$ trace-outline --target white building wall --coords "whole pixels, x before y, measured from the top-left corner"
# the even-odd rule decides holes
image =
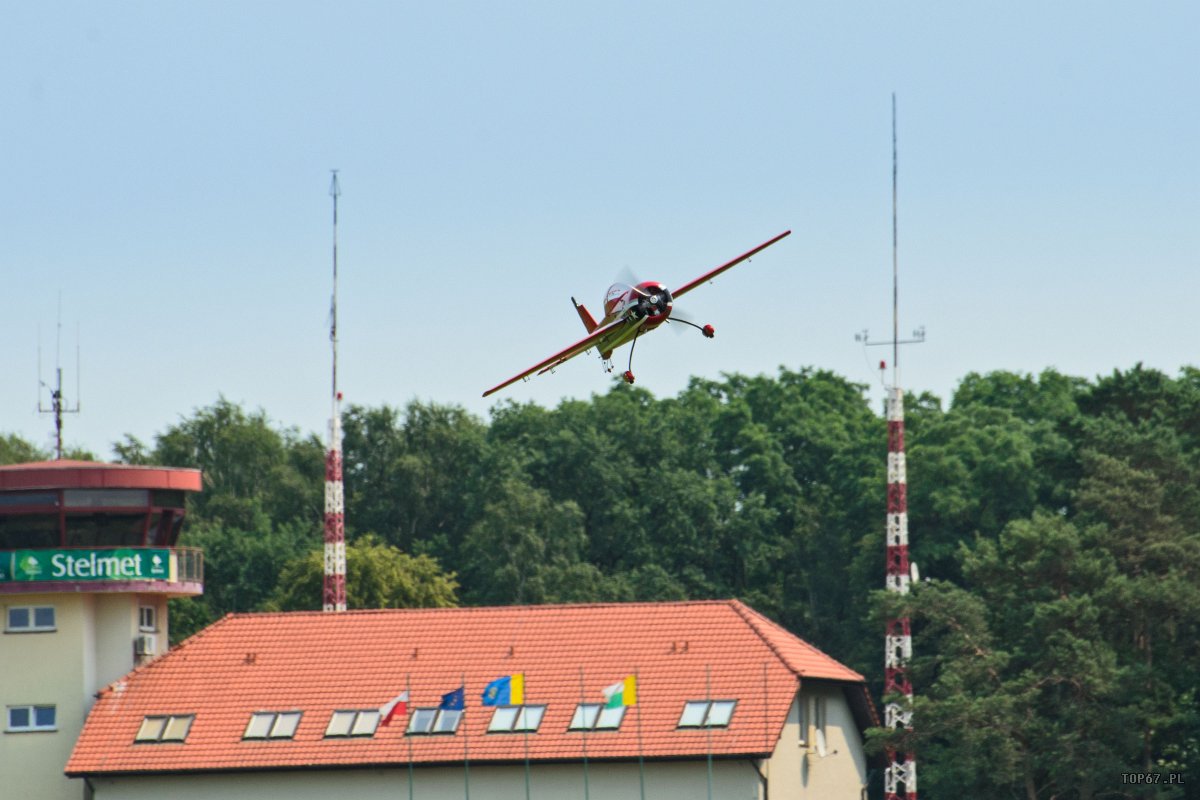
[[[3,776],[0,793],[5,798],[34,798],[50,800],[78,800],[81,796],[81,785],[64,777],[63,770],[91,704],[85,685],[88,674],[84,645],[92,634],[90,597],[86,595],[4,595],[0,600],[3,610],[0,625],[6,624],[8,608],[12,606],[55,606],[56,631],[0,634],[0,704],[3,708],[0,726],[0,772]],[[8,732],[8,708],[15,705],[54,705],[56,709],[56,731]]]
[[[166,617],[165,598],[151,596],[140,601],[137,595],[116,593],[0,594],[0,631],[5,625],[9,606],[54,606],[56,631],[0,634],[0,789],[1,800],[81,800],[83,781],[67,779],[62,773],[98,689],[120,678],[134,668],[133,639],[137,635],[139,603],[161,607],[160,621]],[[15,705],[55,705],[56,729],[52,731],[8,732],[8,707]],[[159,641],[159,653],[166,650],[165,630]]]
[[[769,780],[770,800],[861,800],[867,781],[867,763],[863,743],[841,684],[805,682],[790,708],[783,731],[774,752],[764,768]],[[824,755],[819,751],[816,732],[817,719],[816,706],[824,702]]]
[[[256,800],[327,800],[331,797],[398,800],[408,799],[409,771],[402,767],[388,770],[350,770],[171,776],[138,776],[91,779],[95,800],[210,800],[215,797],[252,797]],[[682,762],[648,762],[645,766],[645,797],[654,800],[702,800],[707,797],[708,783],[705,760]],[[530,797],[539,800],[584,800],[583,766],[579,764],[530,765]],[[588,770],[588,800],[640,800],[638,763],[591,763]],[[470,766],[470,800],[522,800],[525,796],[525,773],[523,765],[505,766]],[[749,761],[713,761],[713,800],[761,800],[760,779]],[[467,794],[462,766],[447,767],[418,767],[413,770],[413,797],[417,800],[461,800]]]

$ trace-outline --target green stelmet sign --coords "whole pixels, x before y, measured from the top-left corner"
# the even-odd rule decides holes
[[[166,549],[106,549],[18,550],[0,554],[0,582],[166,580],[170,579],[170,551]]]

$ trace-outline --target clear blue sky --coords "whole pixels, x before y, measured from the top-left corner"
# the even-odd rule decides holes
[[[790,227],[793,236],[684,299],[689,316],[717,327],[715,341],[660,330],[637,345],[637,382],[662,397],[677,393],[691,376],[818,366],[879,389],[879,351],[855,344],[855,331],[886,337],[891,327],[891,92],[899,97],[901,332],[925,325],[929,340],[902,353],[904,386],[948,396],[968,371],[1056,369],[1089,378],[1143,362],[1171,373],[1196,362],[1196,313],[1200,292],[1200,5],[1193,2],[672,3],[668,2],[10,3],[0,27],[0,130],[3,299],[0,428],[49,446],[52,418],[36,413],[39,327],[44,378],[53,373],[56,311],[61,292],[66,389],[73,399],[75,328],[82,342],[82,414],[67,418],[67,441],[109,458],[109,444],[129,432],[145,440],[222,394],[285,425],[323,434],[329,413],[330,168],[340,168],[340,383],[350,403],[401,405],[413,398],[460,405],[482,416],[503,398],[547,404],[608,390],[594,355],[483,401],[480,392],[581,336],[570,295],[593,306],[624,269],[674,286]]]

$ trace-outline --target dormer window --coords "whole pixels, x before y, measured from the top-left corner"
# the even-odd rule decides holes
[[[455,734],[462,715],[463,711],[452,709],[430,708],[418,708],[410,710],[409,723],[406,734],[413,735]]]
[[[262,739],[291,739],[295,733],[302,715],[300,711],[293,712],[257,712],[252,715],[243,736],[243,740]]]
[[[369,710],[341,710],[333,712],[325,734],[326,738],[359,737],[372,737],[376,731],[380,720],[380,714],[378,708]]]
[[[505,706],[496,708],[488,728],[488,733],[505,732],[536,732],[539,726],[545,711],[545,705]]]
[[[567,730],[582,731],[594,730],[599,731],[618,730],[625,714],[627,706],[606,707],[600,704],[579,704]]]
[[[706,700],[702,701],[687,701],[678,724],[678,728],[701,728],[724,727],[728,726],[737,703],[737,700]]]
[[[191,726],[195,715],[152,715],[145,717],[134,739],[134,743],[153,743],[184,742]]]

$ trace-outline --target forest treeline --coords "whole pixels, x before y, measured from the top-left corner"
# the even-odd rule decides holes
[[[873,730],[871,746],[913,746],[920,754],[920,794],[932,797],[1182,797],[1200,790],[1200,370],[1187,367],[1174,377],[1138,366],[1089,381],[1047,370],[1038,376],[998,372],[966,376],[947,405],[927,393],[905,398],[911,554],[923,578],[906,597],[883,593],[887,422],[866,400],[865,388],[824,370],[781,371],[777,376],[695,379],[675,398],[616,383],[607,393],[549,408],[504,401],[485,422],[458,407],[412,402],[403,408],[349,406],[343,418],[350,607],[540,603],[738,597],[870,678],[877,700],[882,685],[883,619],[902,612],[913,619],[916,742]],[[207,590],[202,598],[172,601],[172,639],[191,633],[229,611],[321,607],[324,442],[221,398],[144,443],[129,437],[114,446],[118,461],[202,468],[205,490],[191,499],[183,543],[205,549]],[[37,450],[13,436],[0,439],[0,461],[34,457]],[[1160,774],[1157,785],[1129,784],[1126,774]]]

